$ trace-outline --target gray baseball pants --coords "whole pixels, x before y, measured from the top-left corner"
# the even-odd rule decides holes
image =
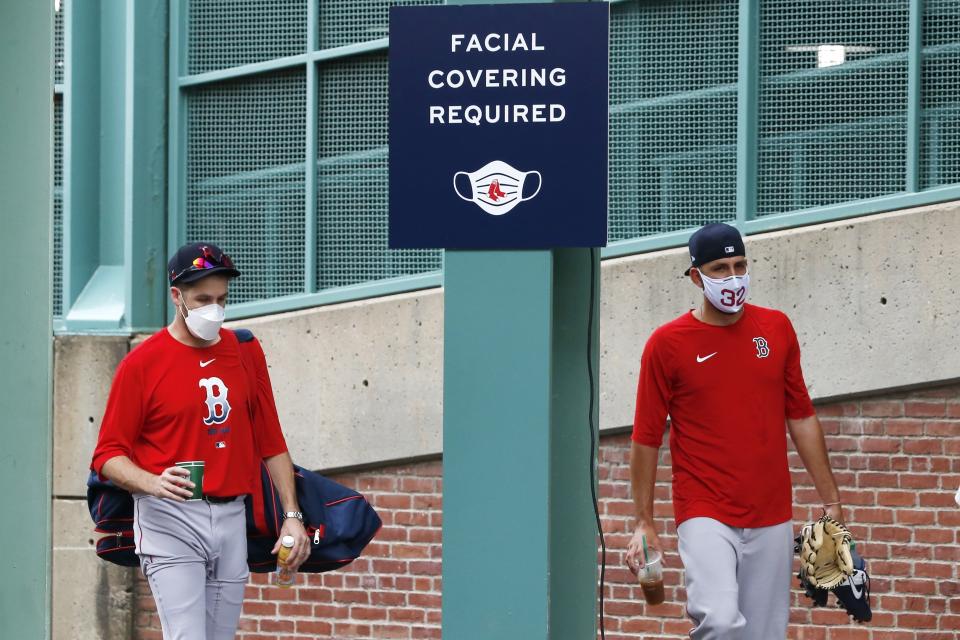
[[[687,613],[696,625],[689,635],[695,640],[783,640],[786,636],[793,555],[793,534],[792,521],[761,528],[733,528],[711,518],[697,517],[685,521],[678,526],[679,552],[684,566],[687,596]]]
[[[134,495],[134,535],[137,554],[155,600],[162,627],[164,640],[232,640],[235,635],[248,576],[245,509],[243,498],[221,504],[202,501],[178,502],[138,493]]]

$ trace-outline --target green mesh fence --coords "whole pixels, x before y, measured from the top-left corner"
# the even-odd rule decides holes
[[[443,4],[442,0],[320,0],[318,15],[318,44],[320,49],[328,49],[388,37],[388,15],[390,6],[430,5]]]
[[[387,55],[382,52],[340,56],[316,63],[316,96],[306,95],[306,65],[187,88],[186,227],[188,238],[218,240],[235,255],[246,275],[237,282],[235,302],[302,293],[312,278],[315,291],[434,271],[442,267],[439,251],[391,251],[387,249]],[[762,0],[760,7],[758,86],[757,208],[746,217],[768,216],[905,192],[907,170],[909,22],[911,0],[828,2],[821,0]],[[648,237],[736,217],[738,117],[739,4],[737,0],[631,0],[611,4],[609,240],[614,241]],[[303,53],[307,46],[307,0],[189,0],[185,70],[193,75]],[[960,14],[956,0],[923,0],[921,186],[925,188],[960,183]],[[327,50],[386,37],[389,7],[394,4],[440,4],[440,0],[317,0],[317,47]],[[316,201],[305,202],[306,140],[316,140]],[[317,100],[317,120],[305,122],[308,100]],[[315,215],[315,236],[304,237],[309,215]]]
[[[64,20],[65,0],[58,2],[55,0],[54,29],[54,83],[59,84],[64,83]]]
[[[731,219],[735,216],[737,104],[737,41],[738,7],[736,0],[665,0],[628,2],[611,6],[609,240],[615,241],[688,228],[711,221]]]
[[[319,289],[353,284],[437,270],[441,265],[440,251],[405,250],[397,251],[387,249],[388,209],[387,151],[387,57],[385,53],[347,58],[320,66],[318,94],[317,255],[316,281]]]
[[[63,297],[62,293],[63,275],[63,101],[63,96],[55,93],[53,108],[54,123],[53,150],[54,169],[53,174],[53,280],[52,295],[53,317],[60,318],[63,314]],[[64,81],[64,24],[65,0],[54,3],[54,82],[61,85]]]
[[[53,317],[61,317],[63,313],[62,294],[63,272],[63,120],[62,99],[61,95],[54,95],[54,133],[53,158],[54,162],[53,185]]]
[[[924,0],[923,27],[921,151],[921,183],[924,188],[960,183],[960,4],[955,0]]]
[[[187,73],[194,74],[304,53],[307,41],[307,0],[191,0],[187,10]]]
[[[766,215],[884,195],[905,190],[908,22],[909,2],[823,2],[819,0],[766,0],[760,3],[761,18],[760,138],[758,180],[758,214]]]
[[[305,250],[305,72],[301,68],[280,73],[215,84],[190,91],[187,97],[186,235],[188,241],[212,241],[233,255],[243,274],[231,289],[231,302],[241,302],[304,292]]]

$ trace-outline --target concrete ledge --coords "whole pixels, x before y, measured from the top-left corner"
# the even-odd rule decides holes
[[[93,534],[93,527],[85,501],[54,499],[53,505],[52,640],[128,640],[132,637],[133,625],[134,578],[138,569],[120,567],[101,560],[95,555],[94,542],[102,534]]]
[[[785,311],[793,320],[802,349],[805,377],[815,400],[960,378],[960,324],[955,322],[959,286],[948,270],[960,260],[960,203],[955,202],[748,237],[746,245],[751,264],[751,302]],[[612,260],[604,263],[601,299],[601,427],[608,428],[632,424],[639,360],[644,343],[654,328],[698,304],[701,292],[681,274],[689,262],[685,248]]]
[[[259,338],[266,353],[281,420],[294,461],[308,468],[322,469],[355,466],[382,460],[403,459],[438,453],[442,450],[442,294],[438,289],[236,322],[232,326],[250,328]]]
[[[54,344],[54,412],[53,489],[55,496],[85,497],[88,467],[96,442],[115,369],[128,351],[129,337],[56,336]]]
[[[960,287],[949,275],[949,267],[960,262],[960,203],[950,203],[749,237],[747,244],[752,267],[752,302],[781,309],[791,316],[801,341],[806,377],[814,399],[833,398],[887,389],[922,385],[960,378],[960,324],[953,321]],[[437,454],[442,451],[442,290],[431,290],[239,321],[232,325],[251,328],[262,341],[269,363],[280,415],[295,461],[316,470],[358,467]],[[632,425],[639,360],[645,341],[654,328],[698,304],[700,292],[681,275],[689,259],[683,248],[604,261],[602,272],[600,339],[601,429],[608,430]],[[82,483],[115,366],[126,352],[126,339],[72,336],[56,338],[55,490],[58,495],[84,495]]]

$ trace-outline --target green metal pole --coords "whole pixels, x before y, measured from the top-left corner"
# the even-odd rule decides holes
[[[595,635],[597,590],[596,533],[590,486],[590,390],[587,365],[588,347],[596,377],[598,337],[596,317],[600,252],[584,248],[549,251],[449,251],[445,252],[443,634],[457,640],[591,638]],[[594,305],[590,306],[591,274],[594,279]],[[597,404],[593,402],[593,429],[597,423]]]
[[[179,78],[186,73],[187,27],[187,0],[171,0],[168,4],[169,17],[168,26],[168,70],[169,80],[167,88],[168,128],[167,161],[167,246],[166,256],[171,255],[186,239],[186,156],[187,124],[187,96],[180,88]],[[169,297],[165,296],[165,318],[168,322],[174,316]]]
[[[599,441],[599,327],[600,249],[564,249],[552,251],[553,263],[552,346],[551,361],[550,480],[548,538],[550,553],[549,564],[550,610],[548,638],[594,638],[597,632],[598,535],[591,488],[598,494],[597,476]]]
[[[166,276],[166,159],[167,63],[167,3],[126,1],[126,50],[124,76],[124,172],[123,189],[126,322],[129,331],[154,331],[165,324]]]
[[[129,8],[125,0],[101,6],[99,11],[101,36],[99,124],[99,181],[100,185],[99,222],[99,266],[115,267],[116,272],[122,272],[124,267],[125,203],[124,183],[126,176],[126,141],[129,136],[126,130],[127,94],[125,83],[128,51],[126,42],[128,29],[127,18]],[[117,285],[122,286],[122,277],[110,278],[109,289]],[[84,91],[84,87],[76,87],[77,92]]]
[[[599,250],[565,249],[549,251],[444,251],[444,433],[443,636],[460,640],[594,638],[597,626],[597,537],[591,490],[591,468],[597,469],[590,438],[598,438],[598,406],[594,384],[598,370]]]
[[[922,118],[922,91],[921,86],[922,78],[923,34],[923,0],[911,0],[909,18],[909,36],[907,72],[908,82],[907,86],[906,139],[906,163],[905,192],[917,192],[923,188],[923,178],[921,174]]]
[[[0,637],[42,639],[50,636],[51,494],[52,259],[53,2],[15,2],[6,4],[0,24],[0,136],[0,192],[3,196],[0,262],[4,285],[3,305],[0,321],[0,409],[3,446],[0,452],[0,508],[4,515],[0,536],[0,548],[5,550],[0,561]]]
[[[65,75],[63,149],[63,216],[63,308],[65,317],[100,264],[99,236],[100,202],[100,35],[100,7],[94,3],[80,1],[65,5]]]
[[[738,65],[738,112],[736,222],[743,233],[750,226],[745,223],[756,218],[758,201],[759,121],[759,65],[760,61],[759,48],[759,0],[740,0],[738,36],[740,42]]]
[[[306,63],[306,125],[305,176],[305,254],[304,293],[313,293],[317,291],[317,265],[322,257],[318,255],[318,208],[317,195],[318,175],[319,99],[318,86],[320,69],[318,62],[310,61]],[[307,15],[307,51],[314,52],[319,45],[319,35],[318,18],[320,0],[308,0]]]
[[[445,255],[444,296],[444,420],[443,636],[465,640],[497,638],[546,639],[549,610],[550,425],[552,320],[552,255],[548,252],[446,251]]]

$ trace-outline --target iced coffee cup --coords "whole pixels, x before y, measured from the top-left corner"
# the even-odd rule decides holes
[[[662,568],[662,556],[658,551],[650,550],[647,556],[646,563],[638,569],[637,576],[646,602],[651,605],[657,605],[663,603],[665,599]]]

